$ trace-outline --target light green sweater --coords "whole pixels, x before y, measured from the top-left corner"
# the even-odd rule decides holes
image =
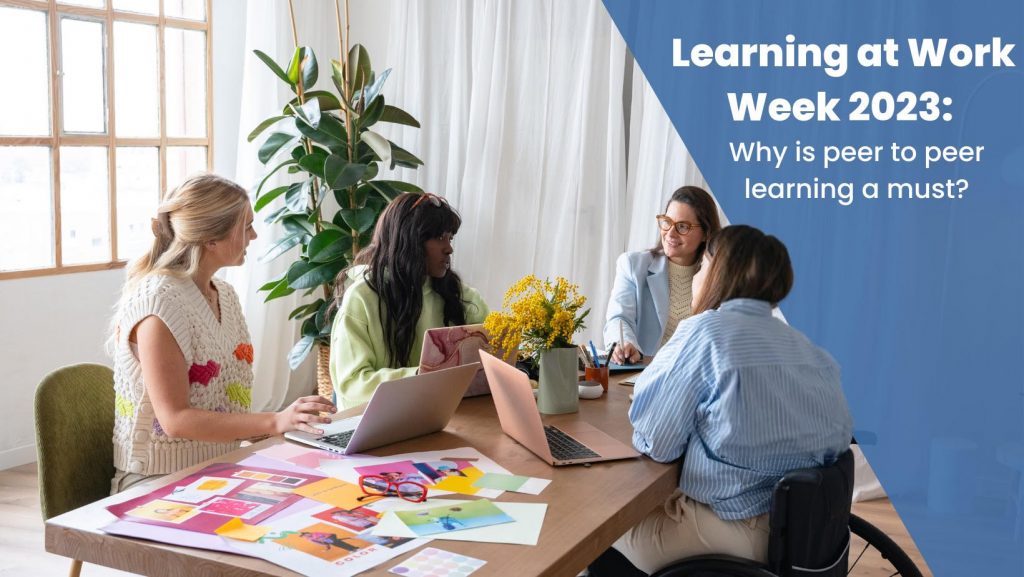
[[[339,407],[348,408],[367,402],[380,382],[412,376],[417,372],[425,329],[443,327],[443,299],[431,288],[429,280],[424,283],[422,291],[423,307],[415,329],[415,337],[410,354],[409,362],[412,366],[400,368],[388,368],[383,322],[379,314],[379,297],[368,285],[363,277],[364,267],[358,267],[349,272],[350,284],[346,290],[332,329],[330,361],[330,371]],[[467,324],[482,323],[490,311],[477,290],[463,284],[463,293]]]

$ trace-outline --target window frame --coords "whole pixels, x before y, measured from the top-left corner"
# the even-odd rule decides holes
[[[104,0],[105,8],[94,8],[60,3],[56,0],[0,0],[0,7],[43,11],[47,20],[47,59],[49,67],[50,136],[0,136],[0,146],[43,146],[50,150],[52,210],[50,224],[54,253],[53,266],[0,272],[0,280],[25,278],[124,268],[128,260],[118,259],[117,210],[117,148],[130,146],[158,148],[159,161],[159,195],[167,189],[167,147],[188,146],[206,147],[206,170],[212,169],[213,147],[212,0],[205,0],[205,21],[165,16],[165,0],[158,0],[158,16],[113,9],[113,0]],[[61,212],[60,151],[62,146],[104,146],[107,150],[109,232],[109,259],[101,262],[73,265],[63,265]],[[159,122],[159,136],[147,138],[125,138],[116,136],[114,45],[116,41],[113,31],[116,21],[152,25],[157,27]],[[104,24],[105,121],[107,133],[64,133],[63,128],[63,86],[60,78],[61,56],[59,43],[60,23],[63,17],[98,22]],[[167,137],[167,110],[165,32],[167,28],[204,31],[205,35],[206,131],[205,137]]]

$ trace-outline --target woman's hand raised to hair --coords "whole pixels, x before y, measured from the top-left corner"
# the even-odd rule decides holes
[[[314,425],[330,423],[331,418],[320,416],[321,412],[333,414],[338,410],[331,401],[323,397],[314,395],[297,398],[291,405],[274,415],[276,434],[282,434],[289,431],[297,430],[318,435],[324,432]]]

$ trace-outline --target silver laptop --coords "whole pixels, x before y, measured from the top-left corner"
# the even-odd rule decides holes
[[[334,421],[321,427],[323,435],[294,431],[285,433],[286,438],[322,449],[344,454],[352,454],[442,430],[449,422],[474,376],[480,368],[479,362],[381,383],[374,392],[362,415]]]
[[[630,458],[639,456],[638,452],[575,416],[561,417],[558,427],[543,424],[526,374],[484,351],[480,351],[481,361],[487,375],[501,427],[504,432],[551,465],[556,466]]]

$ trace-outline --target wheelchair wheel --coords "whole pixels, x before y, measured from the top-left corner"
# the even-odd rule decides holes
[[[850,514],[849,525],[852,534],[849,555],[848,575],[890,577],[898,576],[905,577],[922,577],[921,572],[905,552],[890,538],[876,527],[856,515]],[[882,565],[882,569],[877,568],[876,565]]]

